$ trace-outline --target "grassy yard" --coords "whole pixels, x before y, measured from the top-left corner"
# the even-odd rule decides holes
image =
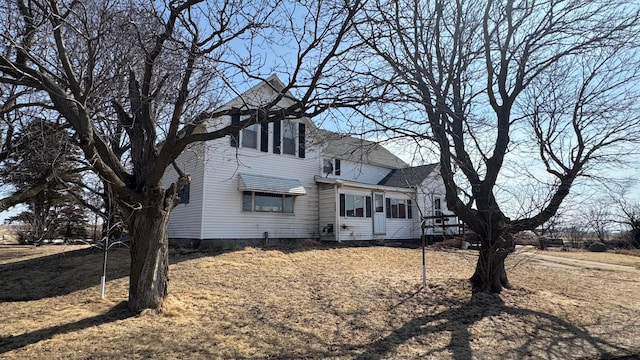
[[[428,251],[428,288],[421,288],[421,250],[385,247],[351,248],[312,247],[292,250],[261,250],[252,248],[220,254],[171,254],[170,293],[162,314],[147,312],[134,317],[126,309],[128,262],[128,250],[110,251],[106,300],[99,300],[102,253],[79,246],[45,246],[37,248],[3,244],[0,249],[0,358],[17,359],[191,359],[272,359],[326,358],[349,359],[526,359],[569,359],[630,358],[640,355],[640,258],[627,255],[553,252],[549,258],[537,251],[520,252],[507,258],[513,289],[496,296],[472,293],[466,280],[473,273],[476,257],[473,251]],[[626,266],[607,268],[606,263]]]

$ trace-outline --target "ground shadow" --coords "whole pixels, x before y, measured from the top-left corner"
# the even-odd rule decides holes
[[[0,337],[0,355],[10,351],[54,337],[56,335],[79,331],[87,328],[125,319],[134,315],[128,310],[126,302],[121,302],[109,310],[107,313],[92,317],[83,319],[76,322],[60,325],[53,326],[48,328],[41,329],[16,336]]]
[[[91,248],[83,248],[16,262],[0,264],[0,302],[29,301],[69,294],[81,290],[99,285],[103,270],[103,251]],[[129,277],[130,259],[129,248],[114,248],[108,251],[107,281]],[[200,257],[216,255],[208,252],[174,252],[169,258],[170,264],[176,263]],[[32,247],[25,246],[25,252]]]
[[[277,318],[261,317],[262,311],[260,305],[247,309],[261,319],[261,325],[275,331],[266,331],[267,334],[278,333],[301,340],[294,348],[278,349],[278,353],[269,353],[269,359],[299,359],[345,358],[364,360],[407,358],[406,346],[412,347],[413,355],[409,358],[449,358],[460,360],[495,358],[499,353],[504,358],[593,359],[606,359],[625,360],[638,358],[638,349],[628,349],[591,332],[586,326],[574,324],[561,317],[541,311],[506,305],[498,295],[475,293],[466,301],[449,297],[428,300],[427,308],[445,308],[445,310],[414,318],[397,326],[390,325],[396,323],[398,313],[406,309],[405,305],[413,306],[422,302],[427,290],[420,288],[406,293],[397,303],[387,309],[389,327],[368,324],[356,315],[330,308],[326,310],[340,318],[340,324],[353,329],[353,334],[381,334],[376,340],[366,343],[352,340],[348,335],[320,336],[312,330],[305,330],[293,323]],[[512,321],[501,326],[499,322],[481,335],[473,325],[500,316],[502,321]],[[473,343],[478,340],[483,344],[491,344],[486,340],[477,337],[493,336],[496,343],[505,342],[502,354],[495,349],[480,348]],[[447,339],[447,343],[440,345],[429,343],[435,339]],[[269,338],[260,338],[262,332],[258,331],[253,335],[268,344]],[[607,334],[616,338],[623,338],[625,334]],[[418,355],[421,347],[424,351]]]
[[[0,302],[29,301],[69,294],[81,290],[99,285],[103,270],[103,251],[95,248],[84,248],[31,259],[13,262],[0,265]],[[128,277],[130,269],[130,259],[129,248],[111,248],[108,253],[107,281]],[[189,249],[170,249],[169,263],[174,264],[198,258],[218,255],[243,250],[242,249],[205,249],[201,250]],[[337,247],[330,244],[315,243],[312,245],[259,247],[264,250],[273,250],[289,253],[317,250],[329,250]],[[20,247],[24,249],[25,254],[31,251],[38,251],[31,246],[21,245],[12,248]]]
[[[394,350],[416,337],[425,337],[442,332],[450,334],[451,340],[445,348],[435,349],[425,356],[433,355],[437,352],[448,351],[455,360],[465,360],[484,357],[482,354],[473,353],[471,327],[483,319],[503,315],[513,315],[509,318],[523,323],[522,329],[514,333],[508,329],[493,328],[492,333],[496,341],[504,341],[514,344],[519,344],[503,355],[508,358],[531,357],[531,354],[546,354],[545,358],[568,358],[575,354],[586,354],[597,352],[597,356],[604,359],[616,359],[637,358],[638,353],[629,354],[630,350],[610,342],[592,334],[585,328],[571,323],[561,318],[544,312],[505,305],[498,294],[474,293],[468,302],[463,302],[456,299],[443,299],[449,308],[441,312],[412,319],[385,336],[367,345],[356,359],[364,360],[379,359],[393,357]],[[349,346],[346,351],[351,353],[353,347]]]

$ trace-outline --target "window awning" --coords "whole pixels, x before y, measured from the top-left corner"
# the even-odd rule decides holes
[[[280,178],[276,177],[262,175],[246,174],[241,174],[238,175],[239,184],[237,188],[241,191],[250,191],[288,195],[305,195],[307,192],[299,180],[295,179]]]

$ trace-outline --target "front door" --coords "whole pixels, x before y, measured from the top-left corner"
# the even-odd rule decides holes
[[[374,214],[373,218],[374,224],[374,234],[386,234],[386,219],[384,206],[385,202],[383,193],[374,193]]]

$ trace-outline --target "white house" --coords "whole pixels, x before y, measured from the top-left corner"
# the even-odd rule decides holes
[[[444,187],[435,165],[411,167],[377,143],[342,135],[319,129],[307,117],[249,126],[235,135],[192,146],[175,161],[191,178],[191,183],[181,191],[181,203],[173,210],[169,224],[169,236],[173,242],[202,247],[235,247],[311,239],[330,241],[419,239],[422,216],[449,215],[444,198]],[[274,98],[277,89],[283,87],[277,77],[273,76],[268,80],[271,86],[261,83],[223,107],[228,108],[252,109]],[[239,120],[239,116],[231,116],[216,123],[207,124],[208,131]],[[178,174],[170,167],[165,174],[165,182],[176,180]],[[286,96],[278,105],[286,106],[294,101]],[[437,234],[442,228],[427,228],[430,234]]]

